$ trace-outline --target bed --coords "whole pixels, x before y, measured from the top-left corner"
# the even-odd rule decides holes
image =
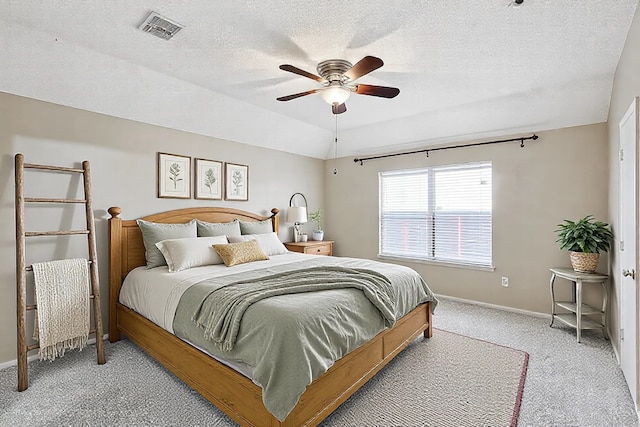
[[[262,388],[254,383],[241,368],[211,356],[208,352],[181,339],[163,327],[120,302],[121,292],[125,279],[132,270],[145,265],[145,249],[141,230],[136,220],[124,220],[120,218],[121,208],[113,207],[108,210],[110,216],[109,225],[109,341],[116,342],[124,334],[154,358],[240,425],[255,426],[312,426],[317,425],[416,338],[422,334],[428,338],[432,336],[431,315],[434,301],[421,302],[414,308],[407,308],[407,312],[390,327],[383,330],[339,359],[306,388],[293,408],[283,420],[278,419],[264,405]],[[272,209],[270,217],[236,209],[216,207],[201,207],[168,211],[138,219],[154,223],[169,224],[183,224],[195,219],[210,223],[227,223],[236,219],[248,222],[263,223],[270,220],[272,230],[277,233],[279,224],[278,209]],[[294,254],[302,257],[321,258],[313,255]]]

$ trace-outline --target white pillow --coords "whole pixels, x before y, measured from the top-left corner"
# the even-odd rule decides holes
[[[226,236],[215,236],[213,237],[197,237],[177,239],[169,239],[158,242],[156,246],[164,256],[170,272],[176,272],[190,268],[205,265],[221,264],[224,262],[212,246],[214,244],[228,244]]]
[[[288,253],[288,251],[275,232],[260,234],[250,234],[239,236],[227,236],[230,243],[237,243],[252,240],[256,240],[264,253],[268,256],[270,256]]]

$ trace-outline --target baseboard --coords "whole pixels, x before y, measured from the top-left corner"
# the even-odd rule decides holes
[[[608,337],[609,337],[612,348],[618,365],[621,366],[621,360],[618,346],[616,344],[615,346],[613,342],[611,339],[611,333],[608,327],[607,329]]]
[[[10,361],[0,363],[0,370],[1,370],[12,367],[17,365],[17,359],[12,359],[14,360],[8,360]],[[38,355],[37,354],[33,354],[29,356],[28,355],[27,361],[30,362],[38,359]],[[95,344],[95,337],[88,339],[87,345]],[[104,334],[103,337],[103,341],[109,340],[108,339],[108,334]]]
[[[550,313],[543,313],[525,310],[511,307],[498,305],[466,299],[450,296],[440,294],[436,294],[437,299],[442,299],[474,305],[489,308],[510,312],[532,316],[542,318],[550,318]]]

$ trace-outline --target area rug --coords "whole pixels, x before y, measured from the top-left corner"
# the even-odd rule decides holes
[[[524,352],[436,329],[433,338],[427,340],[420,338],[413,343],[322,423],[322,427],[371,426],[457,426],[516,426],[529,356]],[[81,352],[74,351],[53,362],[32,362],[29,367],[30,385],[26,392],[16,392],[16,367],[0,370],[0,425],[56,426],[60,425],[125,426],[236,426],[231,420],[129,341],[124,340],[115,344],[105,343],[108,361],[104,366],[95,363],[95,349],[92,345]]]
[[[529,358],[528,354],[522,351],[440,330],[435,330],[430,340],[415,341],[401,354],[326,420],[326,425],[337,426],[432,426],[443,427],[516,426]]]

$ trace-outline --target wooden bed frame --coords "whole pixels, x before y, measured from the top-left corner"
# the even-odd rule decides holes
[[[108,211],[111,216],[109,220],[109,342],[119,341],[122,333],[234,420],[244,426],[292,427],[317,425],[363,385],[412,341],[421,334],[428,338],[432,336],[431,312],[430,303],[422,304],[398,321],[393,328],[384,330],[370,341],[336,362],[331,368],[308,387],[288,417],[282,422],[269,413],[262,403],[262,390],[248,378],[195,348],[118,302],[120,289],[124,278],[133,268],[145,265],[145,251],[140,230],[135,220],[123,220],[119,218],[122,209],[112,206]],[[278,209],[271,209],[272,215],[267,217],[236,209],[213,207],[203,207],[169,211],[141,218],[148,221],[163,223],[184,223],[196,218],[208,222],[229,222],[236,218],[247,221],[260,221],[271,219],[274,231],[278,231]]]

